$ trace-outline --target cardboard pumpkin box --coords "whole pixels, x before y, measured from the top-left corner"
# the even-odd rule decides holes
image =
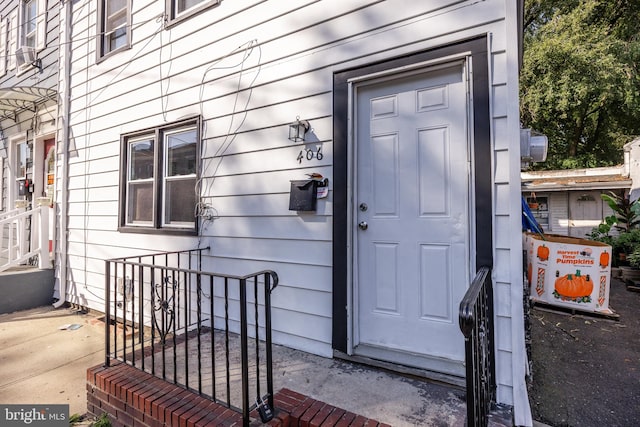
[[[538,234],[526,233],[524,240],[527,253],[527,276],[530,287],[530,296],[532,300],[579,310],[609,314],[613,313],[609,308],[609,295],[611,271],[611,247],[601,242],[564,236],[544,234],[544,238]]]

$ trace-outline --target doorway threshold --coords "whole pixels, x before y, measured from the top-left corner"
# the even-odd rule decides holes
[[[459,376],[406,365],[380,360],[374,358],[361,355],[349,355],[334,349],[334,357],[338,359],[382,369],[389,372],[438,384],[452,387],[461,391],[465,391],[466,385],[465,378]]]

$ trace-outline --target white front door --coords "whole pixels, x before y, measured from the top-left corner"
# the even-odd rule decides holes
[[[464,377],[464,341],[458,325],[458,306],[470,282],[470,169],[466,73],[464,62],[447,65],[382,80],[355,84],[355,139],[356,160],[354,204],[354,299],[355,321],[353,350],[355,354]]]

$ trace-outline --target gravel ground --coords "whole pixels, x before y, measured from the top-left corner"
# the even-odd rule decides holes
[[[534,419],[554,427],[640,426],[640,293],[628,291],[621,281],[613,279],[611,284],[609,306],[619,317],[618,321],[586,314],[571,314],[535,306],[531,312],[532,352],[533,368],[529,394]]]

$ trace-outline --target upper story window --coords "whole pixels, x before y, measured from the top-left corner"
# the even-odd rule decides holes
[[[178,22],[199,12],[219,4],[221,0],[166,0],[166,9],[170,24],[173,22]]]
[[[98,45],[98,58],[101,58],[111,53],[130,46],[130,25],[131,15],[130,0],[100,0],[98,14],[98,32],[99,36]]]
[[[185,234],[194,234],[197,230],[197,219],[195,214],[196,200],[196,186],[198,178],[199,128],[199,119],[192,119],[122,136],[121,167],[120,231],[133,232],[171,232]]]
[[[22,20],[23,36],[22,45],[34,48],[36,47],[36,21],[38,13],[37,2],[36,0],[28,0],[23,3],[23,22]]]
[[[42,50],[46,45],[46,36],[47,0],[20,0],[19,7],[10,14],[7,21],[4,26],[8,33],[7,39],[8,53],[8,69],[12,69],[17,68],[18,73],[22,72],[38,64],[38,52]],[[0,29],[4,25],[0,25]]]

